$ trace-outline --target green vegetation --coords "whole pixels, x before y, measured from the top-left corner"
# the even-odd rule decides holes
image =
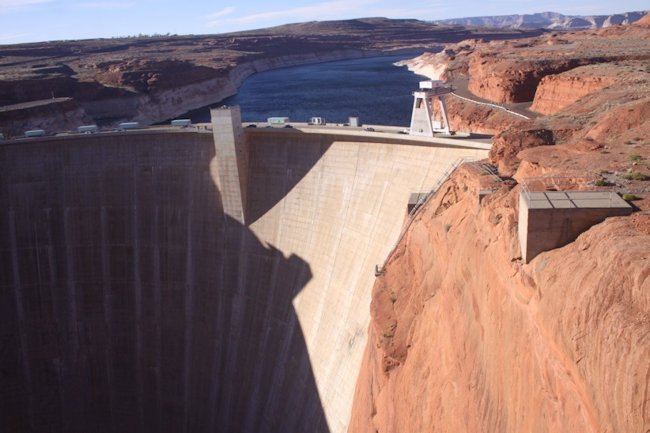
[[[449,232],[449,231],[452,226],[451,224],[445,224],[444,227],[445,232]]]
[[[627,180],[645,181],[649,179],[650,179],[650,177],[642,173],[638,172],[631,172],[627,173],[624,173],[622,177]]]
[[[636,154],[632,154],[630,155],[629,156],[629,160],[633,162],[641,162],[643,159],[644,158],[640,155]]]
[[[628,193],[624,193],[626,194],[623,194],[622,198],[627,201],[631,201],[640,199],[640,197],[639,197],[634,194]]]
[[[607,180],[603,178],[598,178],[594,183],[595,185],[600,187],[605,186],[609,185],[608,184]]]

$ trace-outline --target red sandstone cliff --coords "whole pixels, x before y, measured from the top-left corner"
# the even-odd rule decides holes
[[[610,75],[604,74],[604,68],[596,66],[583,66],[560,74],[545,76],[541,81],[536,90],[534,100],[530,110],[532,110],[545,115],[554,114],[584,97],[600,90],[616,82],[616,78],[615,74],[611,74],[612,70],[610,68]]]
[[[516,231],[517,189],[507,185],[479,204],[477,198],[481,176],[465,167],[443,186],[435,198],[425,206],[387,266],[385,275],[378,278],[373,293],[369,341],[357,386],[349,432],[393,432],[416,431],[461,432],[645,432],[650,426],[650,265],[650,216],[647,212],[630,218],[613,218],[592,228],[571,245],[540,255],[526,266],[520,262]]]
[[[505,181],[480,173],[474,166],[462,166],[422,209],[374,286],[368,344],[359,375],[349,433],[414,432],[646,432],[650,430],[650,165],[650,73],[646,61],[635,57],[650,35],[645,20],[634,26],[576,34],[557,45],[577,47],[591,37],[594,46],[629,47],[633,57],[575,64],[572,68],[536,75],[537,83],[526,91],[532,108],[546,115],[525,119],[490,115],[485,105],[450,104],[450,111],[473,129],[497,130],[490,157]],[[601,186],[638,197],[633,203],[640,211],[630,217],[612,218],[587,230],[572,244],[541,254],[528,264],[522,264],[517,236],[517,198],[523,184],[531,186],[535,181],[547,189]],[[495,56],[476,55],[501,47],[541,51],[553,43],[538,41],[475,43],[471,48],[447,57],[447,70],[467,71],[469,81],[489,83],[489,62],[498,62]],[[527,60],[519,62],[505,54],[499,60],[512,69],[483,96],[505,101],[525,87]],[[479,190],[502,187],[479,203]]]

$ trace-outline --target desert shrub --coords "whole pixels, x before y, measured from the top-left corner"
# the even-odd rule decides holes
[[[645,181],[649,179],[650,179],[648,176],[642,173],[638,172],[632,172],[628,173],[625,173],[622,177],[627,180]]]
[[[629,160],[633,162],[639,162],[643,160],[643,157],[640,155],[636,154],[632,154],[630,155],[629,156]]]
[[[631,201],[640,199],[640,197],[639,197],[634,194],[628,193],[624,193],[626,194],[623,194],[622,198],[627,201]]]

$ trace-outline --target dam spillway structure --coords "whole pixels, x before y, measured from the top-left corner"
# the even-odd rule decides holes
[[[374,265],[386,257],[399,235],[410,193],[430,189],[458,158],[485,158],[487,148],[466,143],[454,145],[372,133],[291,129],[240,128],[237,108],[214,112],[211,128],[156,128],[4,141],[0,148],[0,425],[10,432],[342,432],[347,429],[355,383],[366,340]]]

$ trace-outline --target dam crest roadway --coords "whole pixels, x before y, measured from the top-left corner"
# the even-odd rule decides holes
[[[374,132],[359,128],[292,124],[293,128],[242,128],[238,109],[213,110],[213,123],[183,128],[156,127],[126,131],[19,139],[0,142],[0,199],[6,204],[0,212],[0,287],[4,293],[0,317],[4,350],[0,356],[0,370],[7,373],[0,399],[0,423],[15,431],[178,432],[343,432],[347,430],[355,385],[365,345],[375,264],[382,263],[400,234],[410,193],[430,191],[459,158],[474,160],[486,158],[490,143],[469,137],[431,138],[403,135],[396,129],[373,126]]]

